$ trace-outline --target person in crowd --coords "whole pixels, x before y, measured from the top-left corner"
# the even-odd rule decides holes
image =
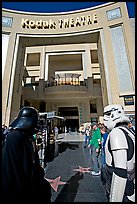
[[[69,134],[71,134],[71,127],[68,128]]]
[[[106,127],[101,126],[103,127],[100,129],[102,136],[102,146],[101,144],[102,150],[102,166],[104,167],[106,163],[106,159],[105,156],[106,158],[105,153],[105,144],[108,136],[108,132],[106,128]]]
[[[102,123],[98,123],[98,128],[101,129],[102,127]]]
[[[4,126],[4,130],[2,132],[2,147],[3,147],[6,141],[8,133],[10,132],[12,128],[10,127]]]
[[[38,153],[40,163],[42,166],[42,163],[44,155],[43,156],[44,152],[44,144],[42,140],[42,132],[40,129],[39,131],[36,135],[36,145]]]
[[[55,140],[56,142],[58,138],[58,134],[59,130],[57,126],[55,126],[54,130],[55,136]]]
[[[5,124],[3,124],[2,127],[2,134],[4,132],[5,128]]]
[[[98,123],[98,128],[100,128],[100,129],[104,127],[104,123]]]
[[[128,128],[130,128],[134,133],[135,131],[135,126],[134,126],[131,118],[130,121],[128,123]]]
[[[67,127],[65,125],[65,135],[67,132]]]
[[[135,135],[127,126],[129,122],[129,118],[126,115],[122,106],[118,104],[111,104],[113,105],[109,105],[104,108],[104,125],[108,128],[109,132],[106,142],[105,148],[106,158],[106,183],[105,187],[107,196],[109,202],[135,202]]]
[[[82,135],[85,140],[85,129],[83,124],[80,128],[80,132]],[[83,144],[83,146],[84,146],[84,145]]]
[[[2,147],[3,147],[5,142],[6,136],[6,134],[5,134],[7,131],[7,127],[4,123],[2,126]]]
[[[93,163],[91,174],[94,176],[96,176],[100,175],[101,171],[100,172],[101,164],[101,152],[100,145],[102,141],[101,133],[99,128],[98,127],[96,122],[94,122],[91,124],[91,128],[93,129],[92,133],[92,137],[88,146],[89,147],[91,148],[91,155]]]
[[[101,148],[102,146],[102,153],[101,151],[102,155],[101,172],[101,180],[105,188],[106,180],[106,167],[105,169],[106,165],[106,161],[105,148],[106,141],[108,136],[108,132],[105,126],[103,125],[100,130],[101,131],[102,139],[102,143]]]
[[[90,130],[91,128],[89,124],[85,129],[85,134],[84,132],[85,137],[84,142],[84,148],[88,147],[89,143],[90,143],[91,135],[90,133],[92,132]]]
[[[4,123],[2,126],[2,133],[6,132],[8,128]]]
[[[36,146],[39,153],[39,149],[40,151],[42,148],[42,133],[43,132],[39,131],[38,132],[36,135]]]
[[[44,178],[44,169],[40,166],[37,152],[34,143],[35,140],[33,135],[38,131],[38,116],[39,116],[38,112],[35,108],[31,107],[23,107],[19,112],[16,118],[9,125],[12,129],[8,134],[5,144],[2,150],[2,180],[1,197],[2,203],[19,203],[20,201],[24,203],[28,200],[35,201],[45,201],[50,202],[51,192],[51,188],[49,183]],[[42,189],[42,194],[41,192]]]
[[[83,124],[80,129],[81,134],[84,136],[85,134],[85,129]]]

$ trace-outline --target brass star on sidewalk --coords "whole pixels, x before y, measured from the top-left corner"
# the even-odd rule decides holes
[[[58,188],[59,185],[63,185],[67,183],[65,182],[60,181],[61,177],[61,176],[58,177],[54,179],[51,179],[45,178],[50,184],[53,189],[57,192]]]
[[[79,166],[79,168],[78,169],[74,169],[72,170],[82,173],[88,172],[89,174],[91,170],[91,167],[86,168]]]

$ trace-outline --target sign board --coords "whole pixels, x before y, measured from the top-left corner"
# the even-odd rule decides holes
[[[47,112],[47,118],[53,118],[55,115],[55,111],[50,111],[52,112]]]
[[[124,100],[125,106],[128,105],[134,105],[134,100],[133,96],[129,95],[128,96],[124,96]]]

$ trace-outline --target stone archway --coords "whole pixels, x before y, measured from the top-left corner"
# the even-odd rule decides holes
[[[13,85],[13,91],[11,107],[11,111],[9,107],[10,117],[10,121],[14,119],[16,117],[17,113],[20,108],[21,98],[22,92],[23,90],[21,84],[24,74],[24,69],[23,64],[25,55],[25,51],[26,47],[37,46],[51,45],[54,44],[67,43],[72,44],[77,43],[81,44],[84,43],[98,43],[99,35],[99,31],[95,32],[88,32],[83,34],[75,35],[66,36],[58,37],[55,40],[55,37],[42,37],[38,36],[36,37],[35,35],[30,37],[27,35],[19,35],[18,50],[16,58],[14,63],[16,64],[15,67],[15,73]]]

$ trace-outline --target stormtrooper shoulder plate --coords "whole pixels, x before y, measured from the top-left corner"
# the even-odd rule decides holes
[[[115,128],[111,131],[109,136],[110,140],[110,142],[111,150],[126,149],[128,149],[128,145],[126,137],[124,133],[120,128],[121,127],[117,127]]]

